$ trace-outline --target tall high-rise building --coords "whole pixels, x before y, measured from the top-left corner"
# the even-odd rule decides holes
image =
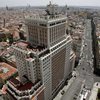
[[[17,43],[13,46],[14,52],[16,59],[19,76],[19,80],[13,79],[7,82],[8,89],[9,94],[12,94],[14,99],[21,100],[51,100],[59,90],[72,71],[74,64],[75,60],[75,56],[73,52],[72,51],[71,46],[72,40],[70,36],[66,34],[66,23],[67,17],[64,15],[59,14],[58,10],[56,8],[58,7],[50,3],[47,7],[47,15],[31,17],[27,17],[25,20],[26,27],[28,35],[27,36],[27,42],[23,41],[21,41]]]

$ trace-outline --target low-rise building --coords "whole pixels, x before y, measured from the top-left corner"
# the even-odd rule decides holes
[[[16,62],[15,57],[13,53],[13,49],[10,47],[5,47],[5,49],[2,49],[0,53],[0,61],[3,62],[7,63],[12,66],[16,68]],[[3,46],[2,48],[4,48]]]
[[[17,74],[17,69],[8,64],[4,62],[1,62],[0,65],[0,83],[1,85],[6,83],[7,80],[13,76]]]

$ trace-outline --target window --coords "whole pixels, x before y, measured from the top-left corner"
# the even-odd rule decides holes
[[[55,24],[55,23],[51,23],[50,26],[56,25]]]

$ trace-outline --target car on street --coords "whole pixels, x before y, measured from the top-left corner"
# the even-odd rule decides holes
[[[61,93],[63,96],[65,92],[63,89]]]

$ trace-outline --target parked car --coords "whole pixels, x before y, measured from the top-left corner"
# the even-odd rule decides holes
[[[61,93],[63,96],[65,92],[63,89]]]

